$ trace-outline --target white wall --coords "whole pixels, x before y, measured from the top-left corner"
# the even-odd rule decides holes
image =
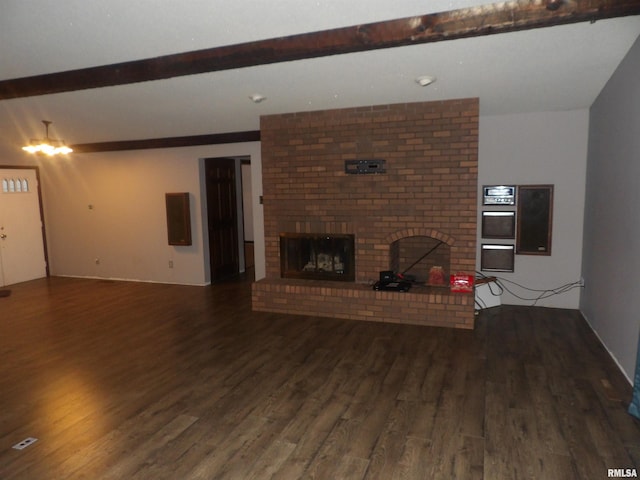
[[[591,108],[585,215],[585,232],[583,270],[586,284],[580,306],[583,313],[629,379],[633,378],[640,325],[640,284],[637,277],[640,270],[640,81],[640,37],[624,59]]]
[[[551,289],[579,280],[581,276],[582,236],[589,112],[585,110],[559,112],[549,112],[479,117],[479,157],[478,188],[479,216],[483,209],[481,198],[482,186],[499,184],[516,185],[554,184],[552,243],[552,255],[546,256],[516,255],[514,272],[482,272],[488,275],[495,275],[533,289]],[[539,306],[576,309],[579,305],[580,288],[537,302]],[[505,291],[500,298],[503,304],[530,305],[534,302],[522,300]],[[526,291],[507,283],[516,295],[534,299],[539,294]],[[480,215],[478,221],[478,243],[515,243],[514,239],[509,241],[482,240]],[[478,252],[477,269],[480,270],[480,257]]]
[[[206,232],[202,232],[200,158],[228,156],[251,158],[252,207],[255,247],[255,278],[264,278],[264,243],[262,207],[259,203],[262,187],[260,143],[242,144],[72,155],[69,160],[40,160],[51,267],[53,275],[91,276],[193,284],[207,283]],[[552,257],[516,256],[515,272],[499,275],[535,289],[553,288],[579,279],[581,275],[581,247],[588,124],[588,110],[480,117],[479,185],[500,183],[515,184],[553,183],[555,187]],[[192,193],[192,222],[194,243],[193,247],[171,247],[166,244],[164,193],[171,191],[188,191]],[[577,290],[539,302],[539,305],[578,309],[579,294]],[[22,154],[11,152],[9,164],[34,161]],[[531,304],[504,293],[502,303]],[[174,269],[167,268],[169,260],[173,261]]]
[[[208,283],[208,258],[206,233],[203,229],[203,205],[202,157],[249,156],[254,173],[251,178],[256,200],[262,194],[260,143],[251,143],[105,153],[75,154],[65,158],[43,158],[36,160],[40,168],[51,275],[107,278],[201,285]],[[166,192],[190,192],[193,246],[168,246],[167,241],[165,199]],[[253,206],[254,231],[262,233],[256,238],[255,270],[257,279],[264,276],[264,254],[262,206],[257,204]],[[21,153],[5,153],[3,163],[16,165],[35,162]],[[169,261],[173,261],[173,268],[169,268]]]

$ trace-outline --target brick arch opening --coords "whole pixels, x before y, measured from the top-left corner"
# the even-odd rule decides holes
[[[423,228],[409,228],[397,231],[391,234],[386,237],[386,242],[390,244],[396,241],[408,237],[419,236],[432,237],[443,242],[452,247],[455,243],[455,239],[448,235],[435,229]]]
[[[402,273],[419,283],[434,286],[448,287],[448,279],[451,272],[451,247],[454,242],[453,238],[437,230],[421,228],[422,229],[408,229],[396,232],[387,238],[389,246],[389,269],[395,272]]]

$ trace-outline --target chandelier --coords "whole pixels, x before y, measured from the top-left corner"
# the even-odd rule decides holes
[[[49,156],[61,154],[68,154],[74,152],[71,148],[67,146],[63,140],[49,138],[49,125],[53,122],[45,120],[41,120],[45,127],[45,138],[41,139],[31,139],[29,145],[22,147],[23,150],[35,154],[43,154]]]

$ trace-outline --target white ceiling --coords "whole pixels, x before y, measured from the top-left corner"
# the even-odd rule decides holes
[[[640,33],[640,16],[579,24],[246,68],[130,85],[0,101],[0,143],[20,145],[30,137],[43,135],[42,119],[53,120],[52,136],[63,137],[70,144],[230,132],[259,129],[259,115],[368,105],[472,97],[479,97],[482,115],[588,108]],[[22,77],[152,57],[250,41],[437,12],[487,3],[476,0],[311,0],[237,0],[231,1],[211,0],[65,0],[59,3],[48,0],[1,0],[0,5],[0,80]],[[436,75],[437,82],[422,89],[414,81],[418,75]],[[256,105],[247,98],[254,93],[266,95],[267,101]]]

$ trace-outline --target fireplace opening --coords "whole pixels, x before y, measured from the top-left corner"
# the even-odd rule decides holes
[[[354,235],[346,234],[314,234],[284,233],[280,236],[280,250],[281,278],[292,278],[341,281],[355,281],[355,264]]]
[[[448,287],[450,271],[450,246],[444,242],[435,238],[427,236],[412,236],[402,238],[392,243],[390,247],[390,269],[395,272],[404,274],[413,278],[417,283],[438,287]]]

